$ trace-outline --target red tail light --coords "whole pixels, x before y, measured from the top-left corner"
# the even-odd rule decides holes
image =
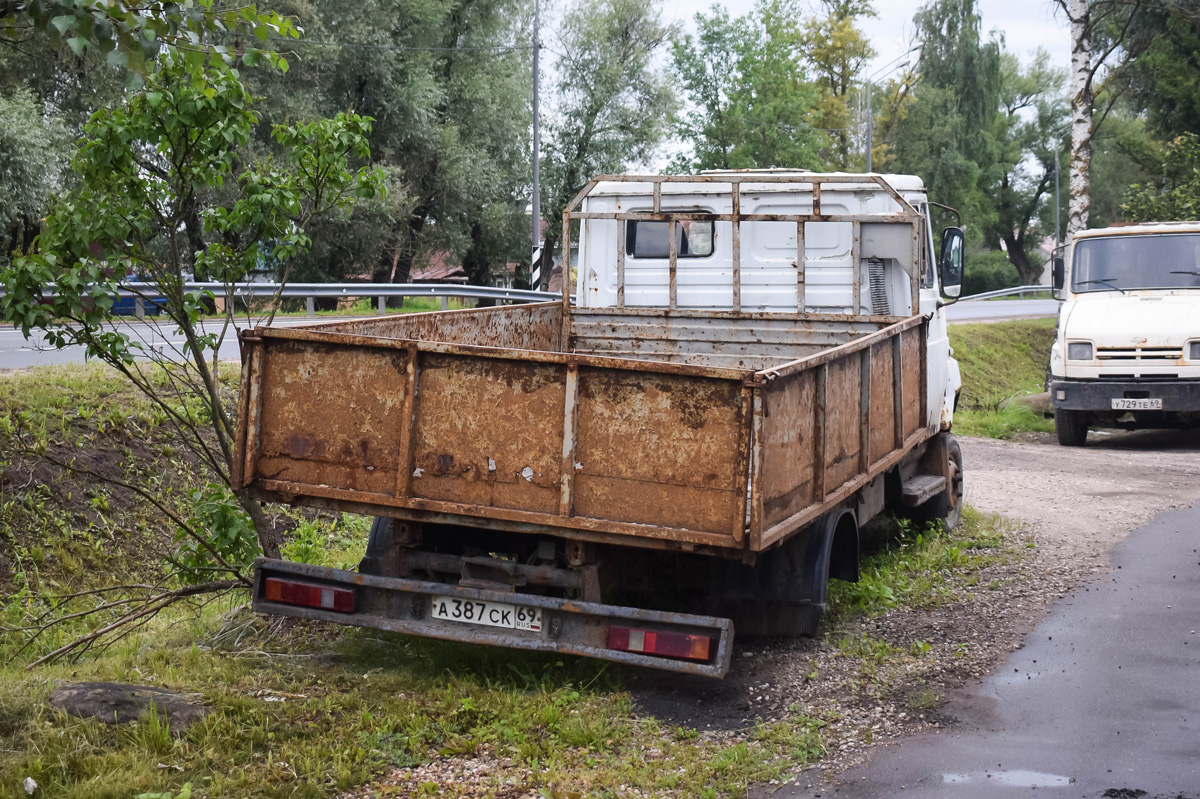
[[[615,650],[641,653],[650,655],[693,660],[707,661],[710,657],[712,639],[703,635],[663,631],[654,631],[615,626],[609,628],[608,647]]]
[[[291,580],[287,580],[271,577],[264,580],[264,598],[268,601],[335,611],[345,613],[353,613],[355,609],[355,595],[353,590]]]

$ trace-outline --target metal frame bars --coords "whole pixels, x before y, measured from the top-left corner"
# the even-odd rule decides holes
[[[923,217],[880,175],[813,174],[747,174],[675,176],[604,175],[593,179],[578,192],[564,211],[562,246],[563,250],[562,289],[565,327],[568,323],[570,276],[570,221],[575,220],[617,220],[617,308],[626,309],[625,276],[625,221],[664,221],[668,223],[669,310],[678,310],[678,246],[676,240],[677,223],[687,220],[719,222],[729,221],[732,226],[732,308],[736,313],[742,311],[741,260],[741,222],[791,222],[797,224],[797,312],[803,314],[806,308],[805,287],[805,246],[804,223],[809,222],[848,222],[853,224],[852,262],[853,270],[851,317],[859,315],[861,306],[861,223],[905,223],[911,225],[912,257],[910,277],[913,313],[918,313],[920,284],[923,271],[921,257],[924,247],[921,237],[924,233]],[[742,184],[786,184],[812,187],[812,209],[810,214],[744,214],[741,208]],[[897,212],[865,214],[826,214],[822,212],[822,186],[827,185],[874,185],[883,190],[897,206]],[[731,195],[731,213],[713,213],[701,211],[662,211],[663,183],[729,185]],[[596,212],[579,210],[584,199],[602,182],[651,184],[653,212]]]

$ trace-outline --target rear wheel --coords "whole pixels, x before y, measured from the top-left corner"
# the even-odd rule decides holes
[[[1055,429],[1059,443],[1064,446],[1085,446],[1088,431],[1087,418],[1083,412],[1064,409],[1055,409]]]

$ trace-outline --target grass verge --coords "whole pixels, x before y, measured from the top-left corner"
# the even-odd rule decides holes
[[[950,341],[960,368],[963,386],[954,420],[955,432],[965,435],[1005,439],[1024,432],[1052,432],[1053,422],[1027,406],[1011,401],[1016,398],[1043,392],[1045,384],[1045,376],[1056,325],[1054,318],[982,324],[956,324],[949,327]]]
[[[84,660],[25,671],[26,664],[89,627],[81,618],[21,650],[23,636],[5,632],[0,647],[0,799],[23,797],[26,777],[39,785],[34,797],[294,797],[443,795],[504,796],[532,790],[545,797],[740,796],[751,783],[773,779],[823,756],[825,719],[803,711],[719,737],[635,714],[621,667],[597,661],[452,644],[369,631],[259,619],[248,614],[244,594],[232,593],[210,604],[172,608],[135,633]],[[45,608],[48,594],[154,577],[173,535],[164,518],[138,497],[56,471],[5,448],[0,435],[0,582],[8,598],[0,606],[0,624],[16,628]],[[181,502],[198,475],[178,453],[169,450],[156,411],[102,366],[34,369],[0,379],[0,430],[34,429],[47,451],[75,457]],[[961,596],[997,551],[990,521],[968,511],[961,533],[902,529],[867,559],[858,585],[834,584],[828,638],[872,668],[909,650],[843,634],[840,622],[897,607],[927,607]],[[204,720],[176,736],[156,717],[115,728],[54,711],[47,698],[57,684],[84,680],[130,682],[193,694],[210,709]],[[365,518],[295,513],[286,551],[291,559],[336,566],[354,564],[362,555],[368,528]]]

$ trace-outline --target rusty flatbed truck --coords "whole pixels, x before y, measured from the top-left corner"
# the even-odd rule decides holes
[[[914,177],[783,172],[730,172],[681,177],[607,176],[591,181],[563,214],[564,254],[578,241],[578,262],[563,265],[575,284],[577,305],[564,287],[562,301],[245,331],[235,483],[268,500],[376,516],[366,556],[356,572],[264,559],[255,564],[255,610],[453,640],[569,653],[717,677],[728,669],[734,632],[763,635],[812,634],[823,611],[828,577],[858,578],[858,526],[887,507],[957,521],[962,491],[961,455],[949,432],[959,375],[947,342],[941,295],[956,296],[961,278],[962,231],[946,229],[937,267],[923,186]]]

